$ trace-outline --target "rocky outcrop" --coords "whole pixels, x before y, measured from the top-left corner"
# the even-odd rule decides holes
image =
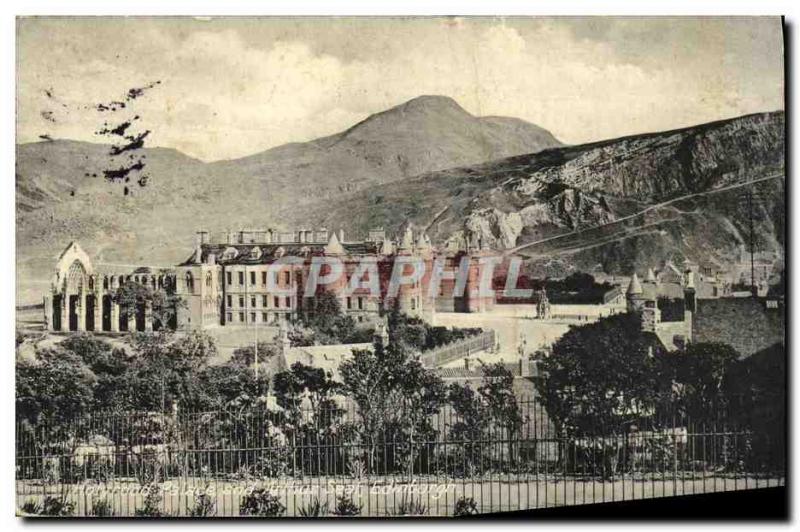
[[[363,233],[370,225],[381,225],[391,231],[401,216],[429,228],[428,233],[439,244],[474,233],[492,247],[503,248],[534,244],[525,250],[531,261],[545,262],[548,273],[574,269],[625,273],[641,265],[650,266],[667,258],[715,262],[725,267],[740,261],[740,250],[749,240],[748,214],[742,203],[742,193],[754,189],[759,199],[754,209],[756,249],[784,255],[784,113],[774,112],[746,116],[667,132],[646,134],[577,146],[560,147],[483,164],[422,175],[412,180],[372,188],[339,202],[327,203],[320,223]],[[767,177],[771,178],[757,185],[751,182]]]

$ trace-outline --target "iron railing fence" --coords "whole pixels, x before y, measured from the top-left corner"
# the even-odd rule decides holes
[[[361,515],[451,515],[465,509],[489,512],[784,485],[785,477],[785,438],[782,426],[755,427],[742,423],[750,418],[712,407],[700,420],[671,410],[630,419],[613,427],[595,427],[574,433],[556,429],[537,400],[523,399],[517,402],[519,417],[515,423],[483,411],[478,418],[462,419],[449,407],[423,420],[401,415],[367,433],[355,405],[332,409],[299,408],[294,414],[254,408],[209,412],[96,414],[57,423],[18,423],[16,467],[18,508],[28,511],[67,504],[74,515],[96,515],[111,511],[115,515],[194,515],[202,508],[220,517],[283,510],[283,515],[330,514],[349,500]]]
[[[423,364],[427,367],[439,367],[450,362],[467,357],[471,355],[493,349],[496,344],[496,335],[495,331],[490,329],[482,332],[477,335],[468,337],[421,353],[420,358]]]

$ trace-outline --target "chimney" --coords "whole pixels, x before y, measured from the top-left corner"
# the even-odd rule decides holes
[[[340,229],[339,232],[339,242],[342,243],[344,242],[344,233],[343,229]]]
[[[194,258],[194,262],[198,264],[202,262],[202,246],[204,238],[204,232],[196,232],[196,242]]]

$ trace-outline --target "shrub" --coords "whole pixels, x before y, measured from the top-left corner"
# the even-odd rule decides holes
[[[299,512],[302,517],[320,517],[328,513],[328,506],[327,502],[322,503],[318,497],[313,497],[306,506],[300,508]]]
[[[41,505],[35,500],[30,499],[25,501],[21,507],[21,511],[26,514],[33,515],[37,515],[41,513]]]
[[[96,499],[92,501],[92,506],[90,511],[90,515],[96,517],[112,517],[114,514],[112,506],[110,502],[106,499]]]
[[[343,495],[338,498],[336,507],[333,512],[334,515],[341,516],[356,516],[360,515],[361,511],[361,506],[357,506],[353,500],[349,497]]]
[[[54,497],[47,496],[44,500],[40,514],[44,516],[57,516],[61,517],[66,516],[72,516],[74,512],[74,504],[63,499]]]
[[[476,501],[471,497],[467,498],[462,496],[457,502],[455,506],[454,515],[456,517],[460,517],[476,515],[479,514]]]
[[[160,507],[163,496],[161,492],[160,487],[154,483],[150,485],[144,502],[144,506],[135,510],[135,517],[151,517],[155,518],[168,517],[168,514],[161,511]]]
[[[407,499],[404,495],[394,515],[401,516],[419,516],[426,515],[428,510],[425,504],[423,503],[421,498],[414,498],[413,496]]]
[[[267,490],[263,488],[257,488],[251,493],[242,498],[240,509],[240,516],[269,517],[278,517],[283,515],[286,509],[277,496],[273,495]]]
[[[194,507],[190,509],[189,513],[190,517],[213,517],[216,513],[215,501],[205,492],[195,496],[195,503]]]

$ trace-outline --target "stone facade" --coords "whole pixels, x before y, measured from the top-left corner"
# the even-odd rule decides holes
[[[182,329],[199,329],[222,326],[277,325],[316,311],[318,299],[325,291],[336,295],[343,311],[360,322],[373,322],[384,312],[396,308],[406,314],[430,320],[434,312],[482,312],[494,306],[494,295],[479,295],[485,258],[491,254],[487,251],[472,248],[437,250],[425,234],[408,227],[397,240],[388,239],[382,230],[370,231],[368,238],[357,242],[345,241],[343,232],[303,229],[296,231],[253,230],[228,233],[215,242],[207,232],[198,232],[194,250],[187,260],[173,268],[156,272],[142,267],[131,272],[98,274],[94,269],[90,259],[76,243],[70,244],[59,259],[50,292],[45,298],[46,329],[58,331],[148,331],[163,325],[153,319],[152,302],[147,301],[136,308],[122,308],[115,296],[120,286],[128,282],[141,283],[156,292],[170,291],[181,304],[175,305],[174,319],[166,326]],[[389,288],[397,271],[414,282],[398,282],[394,292]],[[343,271],[334,282],[323,282],[326,277],[334,277],[333,269],[340,265]],[[440,289],[431,294],[430,287],[434,280]]]
[[[45,329],[53,331],[76,331],[105,332],[150,331],[163,327],[176,327],[175,322],[161,323],[154,317],[153,300],[144,300],[127,306],[119,302],[116,296],[121,286],[133,282],[155,292],[169,292],[174,290],[175,283],[174,274],[168,270],[156,270],[144,267],[124,272],[96,269],[89,257],[78,244],[73,242],[59,256],[49,291],[43,298]]]

